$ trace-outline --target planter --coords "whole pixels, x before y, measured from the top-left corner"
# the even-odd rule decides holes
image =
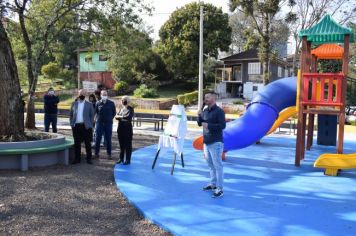
[[[73,145],[73,140],[67,139],[64,135],[56,134],[44,133],[53,137],[46,139],[33,141],[19,142],[0,142],[0,169],[20,169],[25,171],[32,167],[40,167],[53,165],[58,164],[62,164],[69,165],[69,151]],[[28,135],[34,132],[27,132]]]

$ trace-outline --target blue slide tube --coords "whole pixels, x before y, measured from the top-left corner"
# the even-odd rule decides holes
[[[254,143],[264,137],[276,120],[278,118],[279,112],[288,107],[296,105],[297,77],[289,77],[287,78],[280,79],[269,84],[255,97],[249,105],[244,115],[238,119],[227,123],[227,125],[223,132],[224,142],[224,150],[226,151],[244,148]]]

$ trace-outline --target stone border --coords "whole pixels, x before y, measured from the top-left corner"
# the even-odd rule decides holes
[[[37,132],[29,131],[24,133],[29,134],[35,133],[44,134],[48,135],[53,137],[51,139],[47,139],[30,141],[18,142],[0,142],[0,151],[2,150],[13,149],[32,148],[37,148],[63,144],[65,141],[65,136],[59,134],[43,132]]]

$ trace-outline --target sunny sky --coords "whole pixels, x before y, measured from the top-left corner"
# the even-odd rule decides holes
[[[192,2],[196,2],[197,1],[189,0],[146,0],[147,3],[149,3],[154,7],[153,16],[145,16],[143,17],[147,25],[153,27],[154,33],[150,36],[153,37],[155,41],[156,40],[160,37],[158,37],[158,32],[160,28],[164,23],[164,22],[168,20],[171,13],[175,11],[176,9],[181,7],[187,4]],[[224,12],[228,12],[228,1],[230,0],[204,0],[204,2],[213,4],[214,5],[218,7],[222,7],[222,8]]]

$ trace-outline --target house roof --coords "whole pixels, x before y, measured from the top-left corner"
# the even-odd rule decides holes
[[[307,40],[312,42],[313,44],[317,45],[327,43],[344,43],[344,39],[345,35],[349,34],[350,36],[350,42],[354,42],[354,35],[351,29],[349,28],[344,27],[335,22],[330,15],[327,15],[323,17],[323,18],[320,22],[313,26],[308,29],[302,30],[301,30],[298,35],[301,39],[303,36],[307,36]]]
[[[219,59],[225,63],[226,62],[233,62],[242,60],[246,61],[247,60],[256,60],[260,61],[257,49],[252,49],[239,53],[223,58]],[[284,65],[290,66],[290,63],[279,58],[277,58],[277,62]]]
[[[75,51],[75,52],[79,51],[80,52],[97,52],[106,51],[106,49],[102,48],[80,48],[73,51]]]
[[[223,58],[219,59],[222,61],[240,60],[253,59],[259,59],[257,50],[255,49],[252,49],[239,53]]]
[[[324,44],[312,50],[311,53],[313,55],[320,59],[342,59],[344,51],[344,48],[336,44]]]

